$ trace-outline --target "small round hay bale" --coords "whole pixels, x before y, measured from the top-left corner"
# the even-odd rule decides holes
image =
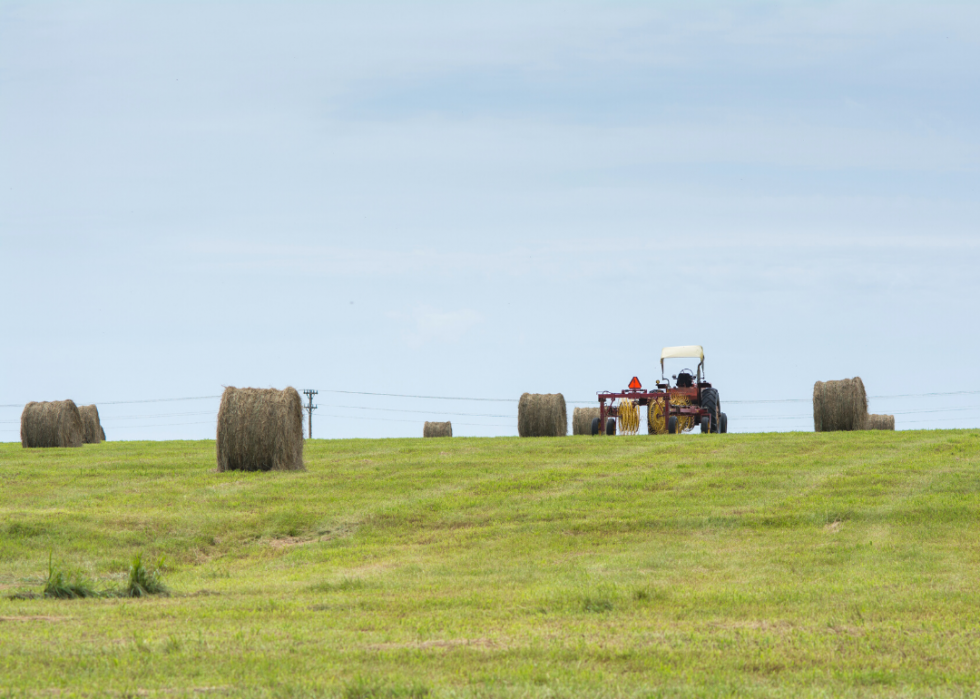
[[[453,437],[451,421],[441,422],[433,422],[427,421],[424,424],[423,438]]]
[[[562,394],[536,394],[524,393],[520,399],[518,407],[518,431],[520,437],[564,436],[567,434],[567,416],[565,400]]]
[[[813,401],[814,426],[816,432],[862,430],[868,417],[866,392],[860,376],[855,378],[823,382],[817,381],[814,386]]]
[[[894,415],[872,414],[867,417],[864,429],[869,430],[895,430],[895,419]]]
[[[78,408],[72,400],[29,403],[24,408],[21,418],[21,443],[24,448],[80,447],[84,440],[84,427]]]
[[[592,408],[585,408],[575,407],[573,411],[573,418],[572,422],[573,428],[573,435],[591,435],[592,420],[600,417],[600,409],[596,407]]]
[[[227,387],[223,393],[218,414],[216,449],[218,471],[241,470],[249,471],[292,470],[305,470],[303,463],[303,419],[301,398],[292,386],[283,390]]]
[[[97,406],[93,405],[79,406],[78,408],[84,427],[84,443],[89,444],[99,444],[104,438]]]

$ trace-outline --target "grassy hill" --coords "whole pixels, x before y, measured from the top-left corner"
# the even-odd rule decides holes
[[[305,473],[215,473],[213,442],[113,442],[70,450],[26,450],[13,443],[0,448],[0,696],[216,696],[349,697],[968,696],[976,692],[980,675],[980,431],[927,431],[610,438],[307,441]],[[50,566],[81,571],[101,589],[120,586],[135,553],[152,562],[164,556],[163,576],[173,593],[167,598],[8,599],[18,593],[40,591]]]

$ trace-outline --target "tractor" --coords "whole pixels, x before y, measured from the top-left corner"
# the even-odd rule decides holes
[[[620,392],[598,391],[600,416],[592,420],[591,434],[615,435],[618,427],[621,434],[636,434],[639,429],[640,406],[647,406],[648,434],[674,434],[689,431],[699,424],[702,433],[727,433],[727,415],[721,411],[719,393],[704,379],[704,354],[701,346],[664,347],[661,354],[662,377],[656,384],[656,390],[645,390],[637,377],[633,377],[628,388]],[[671,377],[674,381],[673,387],[664,372],[664,360],[685,358],[699,359],[696,371],[686,368]]]

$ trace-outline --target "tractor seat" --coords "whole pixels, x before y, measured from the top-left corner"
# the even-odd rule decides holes
[[[681,388],[689,388],[693,387],[693,377],[690,373],[683,372],[678,375],[676,381],[676,387]]]

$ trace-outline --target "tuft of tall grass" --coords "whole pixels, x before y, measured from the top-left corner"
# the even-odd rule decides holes
[[[407,686],[391,686],[367,681],[359,676],[355,681],[344,688],[342,695],[343,699],[423,699],[431,695],[428,687],[422,684],[414,684]]]
[[[367,583],[362,579],[345,577],[337,582],[320,582],[310,586],[310,590],[318,592],[325,592],[346,591],[363,589],[367,587]]]
[[[150,570],[144,566],[141,553],[137,553],[134,557],[129,570],[129,576],[126,586],[121,593],[123,597],[143,597],[153,595],[168,595],[169,591],[159,578],[159,569],[162,563],[158,563],[156,570]]]
[[[49,570],[43,591],[43,596],[47,598],[66,599],[75,599],[97,597],[101,594],[94,589],[93,585],[79,572],[68,573],[60,569],[55,569],[53,562],[53,556],[49,554]]]
[[[614,606],[611,600],[603,597],[599,597],[585,596],[582,601],[582,609],[584,612],[597,613],[605,613],[613,610]]]

